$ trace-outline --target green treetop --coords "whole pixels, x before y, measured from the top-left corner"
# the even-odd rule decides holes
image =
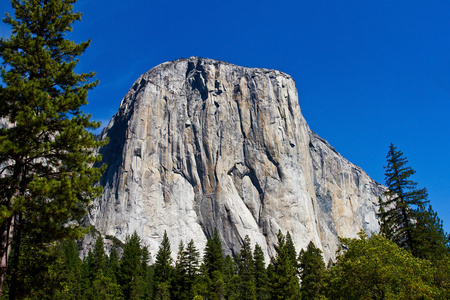
[[[424,206],[428,201],[426,200],[427,194],[425,189],[416,189],[417,183],[409,179],[415,172],[411,167],[407,166],[408,160],[403,156],[403,152],[399,151],[393,144],[390,144],[389,151],[387,157],[387,166],[385,166],[385,178],[388,189],[385,193],[386,201],[380,200],[380,206],[381,232],[388,238],[395,242],[401,247],[410,251],[414,251],[414,244],[413,228],[415,221],[414,208]]]
[[[164,231],[163,239],[161,243],[158,251],[156,257],[155,267],[157,271],[155,271],[155,275],[156,279],[162,282],[169,280],[171,276],[172,264],[173,260],[171,256],[171,251],[170,242],[167,235],[166,231]]]
[[[299,263],[301,286],[300,290],[302,294],[302,298],[309,299],[323,299],[324,290],[327,271],[326,273],[325,263],[322,256],[322,251],[313,244],[312,240],[308,245],[306,251],[303,248],[300,252],[298,259]]]
[[[276,256],[271,258],[271,261],[268,267],[269,289],[270,299],[299,299],[299,283],[296,275],[297,271],[297,264],[295,255],[293,259],[291,244],[287,243],[285,238],[280,229],[277,236],[279,244],[275,245]]]
[[[66,34],[72,30],[72,23],[81,19],[81,13],[72,11],[75,0],[12,0],[11,3],[15,13],[14,17],[7,14],[3,21],[12,27],[12,36],[6,39],[0,39],[1,75],[2,83],[0,87],[0,119],[3,124],[0,130],[0,257],[0,292],[2,287],[5,272],[8,265],[11,242],[14,236],[15,255],[13,262],[17,263],[20,256],[20,241],[25,236],[32,242],[43,246],[55,240],[66,238],[79,238],[82,231],[78,222],[84,215],[89,201],[100,194],[101,188],[92,186],[101,177],[101,170],[91,166],[101,158],[93,150],[103,143],[95,141],[94,135],[86,129],[99,127],[99,123],[91,121],[90,116],[81,111],[81,106],[87,104],[87,92],[98,83],[89,81],[95,73],[85,73],[77,74],[74,70],[78,62],[78,58],[88,47],[89,41],[78,44],[66,38]],[[14,273],[11,286],[14,293]]]
[[[387,166],[385,166],[385,178],[388,189],[384,194],[385,199],[379,198],[380,210],[378,215],[380,219],[380,230],[383,235],[394,242],[400,247],[409,251],[416,257],[425,258],[429,259],[434,256],[441,256],[448,252],[448,239],[443,230],[442,223],[435,212],[428,206],[427,193],[426,189],[417,189],[417,183],[409,179],[415,172],[412,168],[407,165],[408,161],[401,151],[396,148],[393,144],[390,144],[389,151],[387,157]]]
[[[416,258],[409,252],[399,247],[394,243],[379,235],[372,235],[369,239],[364,232],[359,232],[359,239],[340,239],[341,243],[346,246],[346,250],[337,257],[337,262],[331,270],[330,285],[328,289],[330,299],[447,299],[448,293],[442,283],[436,280],[438,272],[429,261]]]
[[[216,271],[223,272],[224,256],[222,246],[217,229],[215,229],[214,234],[212,239],[208,239],[206,245],[204,252],[204,263],[206,267],[208,275],[211,277],[213,272]]]
[[[255,281],[256,293],[257,299],[263,300],[268,298],[268,293],[267,295],[268,287],[268,282],[267,271],[265,267],[265,260],[263,251],[261,247],[257,244],[255,244],[255,248],[253,253],[254,267]]]

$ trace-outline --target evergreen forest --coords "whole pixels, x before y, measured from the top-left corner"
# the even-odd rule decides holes
[[[289,233],[279,232],[275,256],[266,262],[261,247],[257,244],[253,245],[246,236],[240,250],[233,257],[224,255],[217,230],[202,250],[197,248],[193,241],[179,242],[176,258],[171,256],[171,244],[165,232],[158,251],[154,256],[154,264],[149,262],[150,254],[136,233],[126,238],[125,243],[107,237],[108,243],[94,230],[92,234],[98,236],[93,247],[84,258],[80,258],[80,245],[73,240],[56,243],[45,253],[31,247],[24,247],[18,271],[20,275],[16,284],[16,299],[187,299],[191,300],[210,299],[450,299],[450,257],[448,253],[440,255],[438,259],[424,259],[416,257],[381,234],[375,234],[369,237],[362,230],[356,239],[340,239],[341,245],[336,261],[324,262],[321,251],[311,241],[305,250],[296,251]],[[3,297],[7,300],[10,282],[8,274]],[[109,256],[105,250],[105,245],[110,245]]]

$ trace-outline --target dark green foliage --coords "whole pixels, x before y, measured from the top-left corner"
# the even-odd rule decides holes
[[[173,285],[172,289],[173,293],[173,299],[192,299],[193,295],[189,294],[191,293],[192,282],[189,282],[188,275],[188,265],[187,252],[184,247],[183,241],[180,241],[174,273],[173,278]]]
[[[387,238],[393,241],[402,248],[414,252],[415,244],[413,229],[415,223],[416,223],[414,211],[415,208],[424,207],[427,202],[427,193],[425,189],[416,189],[417,183],[409,179],[415,172],[411,167],[407,166],[408,161],[398,149],[391,143],[387,157],[387,166],[385,166],[385,178],[388,189],[385,193],[386,200],[380,199],[380,212],[379,216],[382,221],[380,230]]]
[[[226,298],[231,299],[238,299],[239,295],[238,294],[238,285],[240,281],[240,279],[235,270],[235,263],[233,259],[230,255],[227,255],[224,260],[223,276],[225,284],[226,294]]]
[[[238,289],[239,291],[239,299],[256,299],[255,275],[254,272],[254,264],[251,245],[250,237],[246,236],[241,247],[239,258],[238,269],[238,273],[240,280]]]
[[[170,297],[170,291],[176,291],[176,289],[173,289],[172,284],[174,269],[172,265],[173,261],[171,255],[171,251],[170,242],[167,235],[166,231],[164,231],[163,239],[160,245],[156,256],[156,260],[154,266],[154,276],[153,280],[154,285],[155,299],[166,299],[166,297]]]
[[[291,261],[296,262],[297,260],[297,253],[291,236],[289,232],[287,232],[285,240],[285,244],[286,250],[288,254]]]
[[[79,257],[79,246],[72,240],[68,240],[55,247],[55,253],[59,253],[59,249],[63,250],[56,258],[52,264],[51,264],[47,273],[47,280],[43,281],[47,283],[53,281],[59,284],[52,284],[54,293],[52,297],[55,299],[69,299],[69,295],[73,296],[71,299],[81,299],[83,294],[82,279],[82,263]],[[45,296],[50,296],[47,292]],[[45,286],[41,285],[40,289]],[[61,258],[61,263],[58,262]],[[54,277],[52,281],[51,277]]]
[[[215,270],[217,271],[213,271],[211,279],[211,283],[209,287],[209,291],[208,298],[213,299],[224,299],[225,295],[225,283],[223,279],[223,274],[219,271]]]
[[[235,264],[233,260],[230,255],[227,255],[224,260],[224,264],[223,273],[226,279],[228,280],[230,279],[236,274],[235,269]]]
[[[380,230],[383,235],[394,242],[400,247],[409,251],[416,257],[432,259],[440,257],[448,253],[448,238],[443,231],[442,224],[436,214],[428,204],[426,189],[417,189],[417,183],[409,179],[415,172],[411,167],[407,166],[408,161],[401,151],[400,151],[392,144],[390,144],[385,171],[386,184],[388,188],[384,195],[386,200],[380,199],[380,212],[378,215],[380,219]]]
[[[184,245],[181,241],[180,243],[175,267],[173,285],[173,289],[174,299],[192,299],[194,296],[193,287],[199,271],[199,252],[196,248],[194,244],[193,240],[191,240],[185,250]]]
[[[212,286],[212,279],[208,276],[208,272],[206,268],[205,264],[201,264],[200,271],[199,275],[196,280],[195,284],[193,288],[194,294],[203,298],[204,299],[208,299],[209,294],[210,286]]]
[[[97,239],[93,249],[84,259],[82,264],[78,256],[78,246],[72,241],[54,245],[42,253],[36,248],[28,249],[24,243],[27,257],[20,262],[31,265],[43,261],[43,265],[35,265],[40,271],[35,271],[32,275],[20,273],[16,298],[33,299],[186,299],[226,299],[230,300],[253,299],[263,300],[270,299],[328,299],[361,299],[443,299],[448,299],[450,295],[450,257],[446,255],[432,261],[416,258],[406,251],[379,235],[375,235],[369,238],[361,231],[359,239],[339,239],[346,250],[341,252],[336,263],[330,264],[330,270],[326,270],[321,251],[311,242],[306,249],[300,251],[297,264],[292,261],[287,239],[279,232],[279,241],[276,247],[277,254],[265,270],[263,250],[258,246],[251,252],[250,239],[246,237],[239,253],[234,256],[234,261],[228,254],[224,261],[222,272],[216,270],[209,276],[206,265],[198,266],[199,253],[191,239],[187,247],[180,243],[175,268],[166,254],[170,252],[170,245],[166,233],[162,241],[156,263],[148,267],[149,254],[147,248],[142,246],[136,232],[125,240],[122,259],[118,257],[116,249],[112,249],[109,258],[105,253],[101,236]],[[161,281],[162,273],[170,265],[169,277]],[[296,276],[296,266],[298,266],[301,279],[301,286]],[[20,270],[31,270],[30,266]],[[8,296],[7,289],[4,295]]]
[[[302,249],[298,257],[300,274],[301,286],[300,290],[303,299],[324,299],[324,289],[327,276],[327,272],[325,267],[325,263],[322,256],[322,251],[316,247],[312,241],[308,245],[306,251]]]
[[[207,242],[204,254],[204,262],[208,274],[211,278],[213,272],[216,271],[222,272],[223,270],[224,257],[223,252],[222,245],[216,228],[212,239],[208,239]]]
[[[118,277],[119,277],[120,267],[119,257],[117,251],[115,247],[113,247],[110,254],[108,259],[107,260],[107,276],[111,278],[112,278],[113,281],[117,283]]]
[[[200,256],[200,254],[195,245],[193,240],[191,238],[191,240],[188,244],[186,249],[187,269],[187,275],[191,281],[194,281],[199,272],[200,266],[199,268],[200,260],[199,262]]]
[[[293,262],[290,246],[287,246],[285,238],[280,229],[278,236],[278,243],[275,247],[276,253],[276,257],[272,257],[268,270],[269,284],[269,293],[271,299],[298,299],[300,295],[298,278],[296,277],[297,267],[296,258]]]
[[[172,267],[173,260],[171,256],[171,250],[170,243],[167,234],[165,230],[163,237],[163,239],[160,245],[158,252],[156,256],[155,268],[155,272],[154,277],[157,284],[165,282],[170,285],[170,281],[172,277],[173,269],[173,265]]]
[[[21,249],[21,257],[20,262],[15,270],[17,275],[15,298],[20,299],[28,297],[34,299],[51,299],[56,298],[65,289],[75,294],[79,293],[79,288],[77,280],[81,279],[79,269],[80,265],[73,262],[70,251],[66,254],[62,246],[58,244],[52,247],[48,247],[41,249],[29,244],[24,239]],[[8,285],[11,281],[7,278],[6,287],[2,299],[11,298]]]
[[[268,287],[268,282],[267,271],[265,267],[265,263],[264,254],[260,246],[256,243],[253,254],[254,264],[254,270],[256,294],[256,298],[261,300],[269,298],[267,294],[268,290],[267,285]]]
[[[104,248],[103,238],[100,234],[95,243],[92,254],[92,266],[90,266],[90,267],[94,274],[95,274],[101,271],[104,272],[106,268],[106,263],[107,257]]]
[[[115,279],[108,276],[104,274],[101,269],[96,276],[94,281],[92,283],[92,289],[93,293],[89,296],[84,299],[91,299],[95,300],[100,299],[105,299],[116,300],[123,299],[122,294],[122,290],[120,286],[116,283]]]
[[[416,222],[413,233],[416,243],[413,254],[417,257],[427,259],[434,262],[437,262],[443,259],[450,254],[449,236],[444,231],[442,222],[430,205],[429,205],[427,211],[423,208],[416,209]]]
[[[79,238],[83,232],[79,224],[86,211],[89,201],[101,193],[101,187],[94,187],[93,183],[100,178],[101,170],[91,166],[101,158],[94,154],[94,149],[104,143],[94,140],[94,135],[85,129],[97,128],[100,124],[92,121],[80,108],[87,103],[87,92],[95,86],[98,82],[89,82],[95,74],[91,73],[77,74],[74,70],[78,62],[78,58],[88,47],[89,41],[78,44],[65,38],[66,33],[72,30],[72,23],[81,19],[81,14],[73,11],[74,0],[19,1],[12,0],[11,3],[15,13],[14,17],[7,15],[4,21],[12,27],[12,36],[7,39],[0,39],[1,74],[0,97],[0,118],[6,121],[7,125],[0,129],[0,210],[0,258],[4,258],[0,269],[0,291],[8,261],[7,250],[14,235],[15,257],[10,262],[14,264],[14,271],[19,269],[22,239],[27,238],[27,244],[42,248],[56,240],[62,240],[66,238]],[[14,299],[15,285],[18,273],[14,272],[11,275],[10,294]]]
[[[123,255],[120,264],[120,271],[118,281],[122,288],[124,299],[136,299],[145,296],[146,292],[145,285],[147,281],[147,267],[145,261],[148,260],[148,251],[143,251],[139,237],[135,231],[132,236],[127,236],[126,239],[123,251]]]
[[[116,279],[116,277],[112,269],[109,269],[112,266],[117,268],[118,261],[111,263],[111,261],[106,254],[104,249],[103,238],[99,235],[94,245],[93,251],[89,251],[87,256],[84,259],[82,265],[82,299],[89,299],[93,300],[100,299],[122,299],[122,290]],[[117,257],[113,258],[113,260],[117,260]],[[108,269],[107,267],[107,261],[108,263]]]

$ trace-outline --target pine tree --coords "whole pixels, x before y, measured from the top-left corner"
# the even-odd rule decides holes
[[[408,161],[398,149],[391,143],[387,157],[387,166],[385,166],[385,178],[388,189],[385,193],[386,201],[381,200],[380,205],[381,209],[380,218],[383,222],[380,225],[380,230],[385,236],[393,241],[403,248],[413,252],[415,244],[413,233],[413,227],[415,223],[414,207],[424,206],[428,201],[426,200],[427,194],[426,189],[416,190],[417,183],[409,179],[415,172],[411,167],[407,166]]]
[[[60,285],[64,287],[63,291],[71,295],[76,299],[81,298],[82,291],[81,290],[81,265],[82,261],[79,257],[79,248],[74,240],[68,240],[60,244],[62,248],[63,254],[63,266],[64,266],[62,279],[61,277],[60,281]]]
[[[81,19],[81,14],[73,11],[73,4],[77,0],[11,0],[15,16],[7,15],[4,21],[12,27],[12,36],[7,39],[0,39],[1,74],[0,97],[0,118],[4,124],[0,130],[0,293],[2,289],[6,270],[10,261],[9,256],[11,243],[14,238],[15,255],[11,262],[18,266],[21,250],[21,241],[25,236],[29,242],[43,248],[56,240],[67,238],[79,238],[83,231],[79,224],[91,199],[99,195],[102,187],[93,187],[93,183],[100,179],[101,170],[91,166],[101,158],[95,155],[94,149],[104,143],[94,141],[94,135],[85,129],[96,128],[99,124],[90,120],[90,116],[85,114],[79,107],[87,104],[87,92],[98,83],[88,81],[94,76],[93,72],[78,74],[74,72],[78,58],[88,47],[89,41],[78,44],[65,38],[66,33],[72,30],[72,23]],[[14,299],[16,275],[13,271],[10,286],[10,297]]]
[[[167,235],[166,231],[164,231],[163,238],[156,256],[156,260],[154,266],[154,281],[156,296],[157,299],[166,297],[166,293],[170,292],[172,290],[173,270],[173,265],[172,267],[173,260],[171,256],[171,251],[170,242]]]
[[[244,239],[243,243],[241,247],[240,256],[240,260],[238,265],[239,267],[238,273],[240,278],[240,285],[239,289],[240,299],[256,299],[256,292],[254,270],[254,265],[250,239],[247,235]]]
[[[142,269],[142,253],[141,242],[139,237],[135,231],[131,236],[127,236],[126,239],[123,251],[123,255],[120,264],[120,271],[118,281],[123,291],[123,295],[125,299],[132,299],[136,296],[145,294],[145,287],[144,289],[145,282],[142,276],[145,272]]]
[[[326,280],[326,272],[325,263],[322,256],[322,251],[313,244],[312,240],[308,245],[306,251],[303,248],[300,252],[298,259],[299,263],[301,286],[300,290],[302,295],[302,298],[307,299],[323,299],[324,289],[325,284]]]
[[[200,254],[199,252],[195,246],[194,242],[191,238],[191,240],[188,244],[186,249],[187,259],[187,273],[189,280],[193,283],[198,275],[199,271],[199,264]]]
[[[79,263],[78,252],[74,247],[75,253],[71,253],[70,258],[66,257],[64,248],[60,243],[56,243],[50,247],[46,247],[45,249],[41,249],[33,244],[29,244],[25,238],[21,246],[21,258],[18,266],[14,271],[18,274],[16,284],[17,289],[15,297],[19,299],[25,299],[33,295],[33,299],[39,299],[43,298],[50,299],[54,299],[63,292],[76,294],[80,287],[79,284],[80,280]],[[9,279],[12,272],[9,272],[8,277],[5,283],[5,289],[2,299],[7,299],[11,296],[8,292],[10,281]]]
[[[416,222],[413,233],[415,238],[416,244],[413,254],[417,257],[427,259],[436,263],[439,265],[441,260],[450,254],[450,241],[449,237],[445,232],[443,228],[443,224],[436,212],[432,208],[429,204],[428,209],[420,208],[416,209]]]
[[[194,244],[194,241],[191,239],[187,246],[183,251],[183,255],[180,255],[181,245],[179,249],[179,257],[177,260],[177,269],[176,273],[180,274],[180,267],[181,267],[183,275],[182,285],[183,284],[185,299],[192,299],[194,296],[193,287],[198,277],[199,269],[199,259],[200,255]]]
[[[83,296],[82,298],[88,299],[92,299],[93,297],[94,292],[92,284],[95,278],[95,274],[93,271],[94,260],[92,251],[89,249],[88,253],[83,259],[81,267],[82,292]]]
[[[209,277],[212,277],[212,272],[217,271],[222,272],[223,270],[224,256],[221,242],[216,228],[212,239],[208,239],[205,249],[204,258],[204,263],[206,267]]]
[[[235,263],[233,259],[230,255],[227,255],[224,260],[223,275],[224,280],[225,284],[225,290],[226,298],[229,299],[238,299],[239,297],[238,293],[240,280],[239,276],[236,274],[235,267]]]
[[[256,295],[257,299],[261,300],[268,299],[267,290],[268,282],[267,271],[265,267],[265,263],[264,254],[261,247],[256,243],[253,255],[254,263],[255,285],[256,291]]]
[[[107,256],[104,248],[104,244],[103,239],[101,235],[99,235],[95,242],[92,254],[93,258],[93,260],[91,268],[92,272],[95,274],[101,271],[105,273]]]
[[[226,280],[228,280],[230,279],[236,274],[235,269],[235,264],[233,260],[230,255],[227,255],[224,260],[224,264],[223,273]]]
[[[285,246],[288,253],[289,257],[291,260],[291,261],[296,262],[297,258],[297,253],[291,236],[289,230],[286,235],[286,240],[285,238],[286,243]]]
[[[120,264],[119,257],[117,252],[116,247],[113,247],[109,256],[107,263],[107,271],[106,275],[111,278],[113,282],[118,283],[119,274],[120,270]]]
[[[380,232],[386,237],[394,242],[400,247],[411,252],[415,257],[425,258],[440,255],[444,252],[448,252],[448,239],[442,229],[442,224],[437,216],[428,205],[427,192],[425,188],[421,189],[417,189],[417,183],[409,179],[415,172],[411,167],[407,166],[408,162],[402,151],[398,150],[391,142],[387,157],[387,166],[385,166],[385,177],[388,190],[384,193],[385,199],[379,198],[380,210],[378,215],[380,219]]]
[[[290,246],[286,246],[286,241],[285,237],[280,230],[277,236],[279,244],[275,245],[276,257],[272,257],[271,262],[268,268],[270,295],[271,299],[298,299],[300,294],[298,278],[296,277],[297,269],[297,265],[296,260],[292,262],[292,255]]]
[[[189,288],[187,282],[187,270],[188,266],[187,255],[187,251],[185,251],[184,245],[182,241],[180,241],[177,256],[173,278],[173,285],[172,289],[174,297],[174,299],[189,299],[188,292],[189,294]]]

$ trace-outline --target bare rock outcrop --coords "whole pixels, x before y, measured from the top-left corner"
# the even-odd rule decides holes
[[[162,64],[141,76],[134,84],[122,101],[118,112],[103,131],[101,137],[110,139],[110,143],[99,151],[108,167],[101,181],[105,192],[93,203],[88,219],[102,234],[114,236],[121,240],[136,231],[154,256],[157,252],[163,233],[167,231],[173,250],[181,240],[186,243],[193,238],[198,249],[203,249],[207,239],[217,227],[226,253],[238,252],[245,235],[262,247],[266,257],[273,255],[277,231],[290,232],[297,249],[305,247],[311,240],[324,251],[325,259],[333,258],[337,247],[337,236],[354,237],[361,227],[369,233],[379,230],[375,216],[377,200],[382,191],[382,186],[371,179],[363,170],[347,161],[326,142],[310,130],[301,112],[294,80],[287,74],[273,70],[242,67],[210,59],[191,58]]]

